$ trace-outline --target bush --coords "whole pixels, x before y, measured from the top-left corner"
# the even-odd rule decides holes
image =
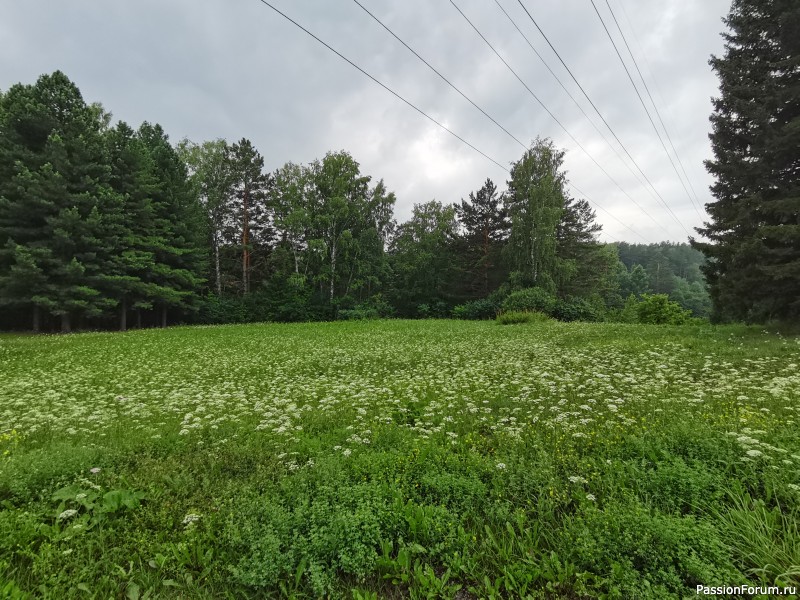
[[[197,321],[202,324],[244,323],[250,321],[247,308],[241,298],[237,297],[221,297],[214,295],[209,295],[201,301]]]
[[[553,311],[552,316],[561,321],[571,322],[572,321],[601,321],[601,316],[597,308],[584,298],[570,298],[557,301]]]
[[[503,312],[510,312],[515,311],[520,312],[533,311],[552,315],[556,304],[556,298],[545,290],[540,288],[527,288],[512,293],[503,301],[502,306]]]
[[[551,320],[549,316],[543,313],[536,311],[509,311],[500,313],[496,319],[499,324],[504,325],[526,323],[537,323],[546,322]]]
[[[641,301],[636,306],[636,311],[639,322],[645,324],[671,324],[675,325],[684,324],[688,319],[692,311],[685,310],[676,302],[671,302],[666,294],[658,294],[654,295],[644,294]]]
[[[498,303],[486,298],[484,299],[474,300],[454,307],[452,314],[453,318],[462,319],[473,320],[492,319],[496,317],[499,307]]]
[[[337,315],[340,320],[362,320],[377,319],[381,317],[378,311],[374,308],[363,305],[359,305],[351,309],[342,309],[338,311]]]
[[[441,300],[437,300],[431,304],[427,303],[422,303],[418,305],[416,310],[417,318],[427,319],[432,318],[446,318],[451,314],[447,304]]]

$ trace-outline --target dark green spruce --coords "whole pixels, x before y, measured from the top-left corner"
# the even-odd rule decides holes
[[[720,79],[720,96],[714,99],[711,140],[715,157],[705,164],[716,180],[711,189],[715,200],[706,206],[711,220],[697,231],[711,241],[693,243],[710,259],[705,269],[714,305],[714,316],[719,320],[745,320],[759,322],[770,320],[797,320],[800,316],[800,4],[792,0],[734,0],[726,22],[730,31],[724,34],[725,51],[722,57],[712,57],[710,63]]]

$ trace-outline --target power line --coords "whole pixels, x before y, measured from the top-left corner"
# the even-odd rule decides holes
[[[688,197],[702,218],[683,180],[678,172],[677,168],[655,123],[634,81],[632,76],[619,51],[596,5],[594,0],[590,0],[591,3],[623,67],[633,87],[640,102],[643,107],[652,126],[678,178]]]
[[[663,225],[660,223],[620,186],[618,182],[609,174],[561,122],[524,81],[465,14],[453,0],[449,1],[479,36],[539,104],[558,125],[578,147],[606,176],[612,183],[656,224],[663,229]],[[676,217],[676,221],[684,230],[689,235],[688,231]]]
[[[424,58],[395,33],[377,17],[371,12],[363,6],[359,0],[353,0],[358,6],[407,49],[411,52],[430,69],[473,106],[504,132],[512,139],[520,145],[525,151],[529,148],[487,113],[448,79],[443,75]],[[647,241],[643,236],[622,222],[598,203],[592,200],[585,194],[574,188],[578,191],[590,202],[606,213],[623,226],[634,234]]]
[[[533,45],[528,37],[521,29],[498,0],[494,0],[495,3],[525,41],[532,51],[572,101],[573,103],[620,160],[620,161],[637,180],[650,194],[655,199],[655,195],[648,189],[646,185],[623,158],[615,146],[610,142],[606,136],[590,117],[557,75]]]
[[[421,61],[431,70],[474,107],[501,129],[524,149],[527,151],[528,147],[499,123],[466,95],[412,48],[371,12],[366,8],[357,0],[353,0],[357,5],[390,34]]]
[[[643,240],[647,243],[650,241],[627,225],[594,200],[593,200],[584,192],[572,183],[568,181],[567,185],[573,190],[577,192],[587,200],[605,213],[610,217],[616,221],[626,229]]]
[[[363,6],[359,0],[352,0],[377,23],[387,31],[410,52],[420,60],[446,83],[457,92],[468,102],[480,111],[484,116],[501,129],[512,139],[520,145],[525,150],[529,149],[520,140],[494,119],[484,110],[436,69],[415,50],[404,41],[377,17]],[[645,237],[621,221],[598,203],[592,200],[575,186],[571,186],[589,201],[616,221],[632,233],[647,241]]]
[[[642,175],[645,180],[650,186],[662,204],[673,218],[684,230],[689,235],[690,235],[686,228],[678,218],[624,145],[589,96],[556,49],[521,0],[517,0],[531,21],[553,51],[572,79],[578,86],[581,91],[594,110],[612,134],[614,138],[637,169]]]
[[[605,0],[608,8],[611,15],[635,67],[657,116],[680,167],[686,181],[688,183],[693,195],[690,199],[692,202],[696,211],[701,218],[703,217],[698,206],[699,200],[677,151],[659,110],[650,92],[649,88],[632,51],[622,30],[611,6],[609,0]]]
[[[437,120],[430,116],[374,77],[293,19],[278,9],[266,0],[258,0],[262,3],[303,31],[366,76],[409,106],[474,150],[508,173],[511,172],[503,166]],[[437,71],[426,61],[390,30],[373,15],[364,9],[369,14],[406,47],[435,72],[474,106],[511,137],[526,149],[528,148],[472,101],[447,79]],[[573,185],[568,184],[575,190],[633,234],[647,241],[643,236],[621,221],[598,203],[591,200],[588,196]],[[360,6],[364,8],[358,1],[354,0]]]
[[[647,58],[647,55],[636,34],[636,32],[628,16],[623,1],[618,4],[622,10],[625,19],[632,33],[637,46],[645,62],[646,67],[654,84],[662,106],[667,104],[653,70]],[[691,179],[687,177],[690,188],[698,201],[700,201],[691,183]],[[674,123],[670,123],[670,126],[674,128]],[[667,120],[669,120],[669,115],[667,115]]]
[[[509,169],[505,167],[470,143],[443,124],[425,112],[380,81],[349,59],[314,34],[271,4],[266,0],[258,0],[262,3],[303,31],[345,61],[407,105],[444,130],[505,171],[509,173]]]

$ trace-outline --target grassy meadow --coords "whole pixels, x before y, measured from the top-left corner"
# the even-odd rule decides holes
[[[381,321],[278,325],[216,326],[54,336],[0,336],[0,598],[678,598],[694,595],[697,585],[800,585],[800,342],[754,328],[695,326],[680,327],[548,322],[502,326],[492,322],[432,321]]]

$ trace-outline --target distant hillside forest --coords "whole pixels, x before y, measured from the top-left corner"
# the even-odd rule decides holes
[[[568,195],[561,151],[548,139],[537,139],[512,168],[503,191],[488,179],[455,204],[433,200],[415,205],[410,220],[400,223],[394,217],[395,196],[383,183],[363,174],[353,156],[341,150],[305,165],[288,163],[272,172],[265,171],[264,160],[250,140],[171,143],[160,125],[145,123],[135,129],[112,118],[99,104],[86,104],[78,88],[60,71],[40,77],[34,85],[15,85],[0,95],[0,328],[22,330],[121,329],[187,323],[320,320],[383,317],[427,318],[432,317],[490,318],[509,303],[539,310],[565,320],[636,320],[635,305],[652,294],[664,295],[697,317],[708,317],[711,304],[700,270],[704,256],[686,244],[602,244],[595,239],[600,228],[588,202]]]

